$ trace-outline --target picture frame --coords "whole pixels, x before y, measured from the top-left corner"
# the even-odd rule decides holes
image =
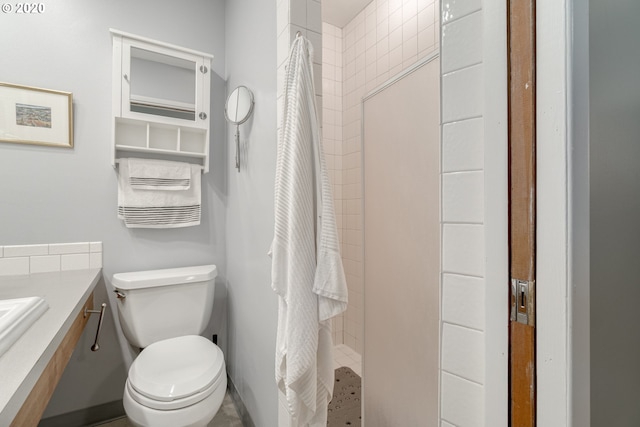
[[[26,86],[0,82],[0,142],[39,145],[55,147],[73,148],[73,107],[72,92],[67,92]]]

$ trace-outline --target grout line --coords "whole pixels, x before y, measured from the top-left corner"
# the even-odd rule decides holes
[[[476,67],[480,65],[484,65],[482,61],[474,63],[470,64],[469,64],[459,68],[453,69],[449,71],[443,72],[442,77],[444,82],[444,78],[452,74],[468,70],[468,69]]]
[[[446,422],[452,426],[454,427],[458,427],[458,426],[450,421],[443,417],[441,417],[441,420]]]
[[[444,274],[459,276],[463,277],[472,278],[484,279],[484,276],[480,276],[468,274],[464,273],[450,272],[443,271]]]
[[[481,275],[480,275],[465,273],[458,272],[446,270],[443,269],[442,272],[444,274],[452,274],[469,277],[483,279],[485,279],[485,277]]]
[[[471,380],[465,377],[446,370],[446,369],[441,368],[442,372],[446,373],[450,375],[458,378],[484,388],[484,386],[483,384],[473,380]]]
[[[448,121],[444,121],[440,124],[443,126],[449,124],[453,124],[455,123],[467,121],[475,119],[481,119],[485,116],[482,114],[480,115],[476,115],[467,117],[459,118],[453,120]]]
[[[482,333],[486,332],[482,329],[465,325],[459,323],[453,322],[447,320],[443,320],[442,322],[444,326],[445,323],[450,325],[458,327],[463,328]]]
[[[452,175],[469,173],[474,172],[484,172],[484,169],[463,169],[465,170],[445,171],[441,171],[442,175]]]
[[[446,22],[441,24],[441,27],[443,27],[450,24],[458,21],[462,19],[472,15],[476,13],[481,13],[482,11],[482,6],[481,8],[467,13],[463,15],[452,19]]]
[[[457,225],[484,225],[484,222],[463,221],[457,221],[443,220],[442,222],[443,226],[444,224]]]
[[[480,62],[475,62],[461,67],[452,69],[447,71],[443,71],[442,77],[444,78],[450,74],[466,70],[466,69],[474,67],[478,65],[482,65],[484,61],[478,61]]]

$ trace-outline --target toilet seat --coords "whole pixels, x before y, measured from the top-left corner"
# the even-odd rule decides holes
[[[144,349],[134,361],[130,368],[126,386],[133,400],[147,407],[162,410],[169,410],[183,408],[194,404],[206,398],[214,392],[226,375],[223,353],[215,344],[203,337],[194,335],[173,338],[156,342]]]
[[[195,393],[187,397],[170,401],[162,401],[149,398],[139,393],[134,389],[129,380],[126,380],[126,390],[134,401],[148,408],[166,411],[179,409],[188,407],[202,401],[211,395],[219,386],[219,382],[211,385],[210,387],[203,391]]]

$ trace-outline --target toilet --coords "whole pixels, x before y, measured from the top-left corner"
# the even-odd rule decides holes
[[[199,266],[114,274],[112,284],[117,295],[118,315],[123,332],[130,345],[143,349],[130,367],[124,391],[123,405],[130,422],[139,427],[196,427],[205,426],[212,420],[219,409],[225,394],[227,383],[226,371],[223,352],[214,343],[200,335],[208,325],[212,312],[214,296],[214,280],[217,274],[216,265]]]

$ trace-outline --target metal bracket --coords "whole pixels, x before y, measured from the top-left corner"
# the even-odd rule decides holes
[[[100,348],[98,341],[104,317],[105,311],[107,304],[102,302],[100,310],[90,310],[85,307],[84,312],[84,318],[92,314],[100,314],[99,319],[97,327],[97,330],[94,343],[91,347],[91,351],[98,351]]]
[[[525,281],[511,278],[511,309],[510,320],[520,323],[535,326],[535,281]]]

